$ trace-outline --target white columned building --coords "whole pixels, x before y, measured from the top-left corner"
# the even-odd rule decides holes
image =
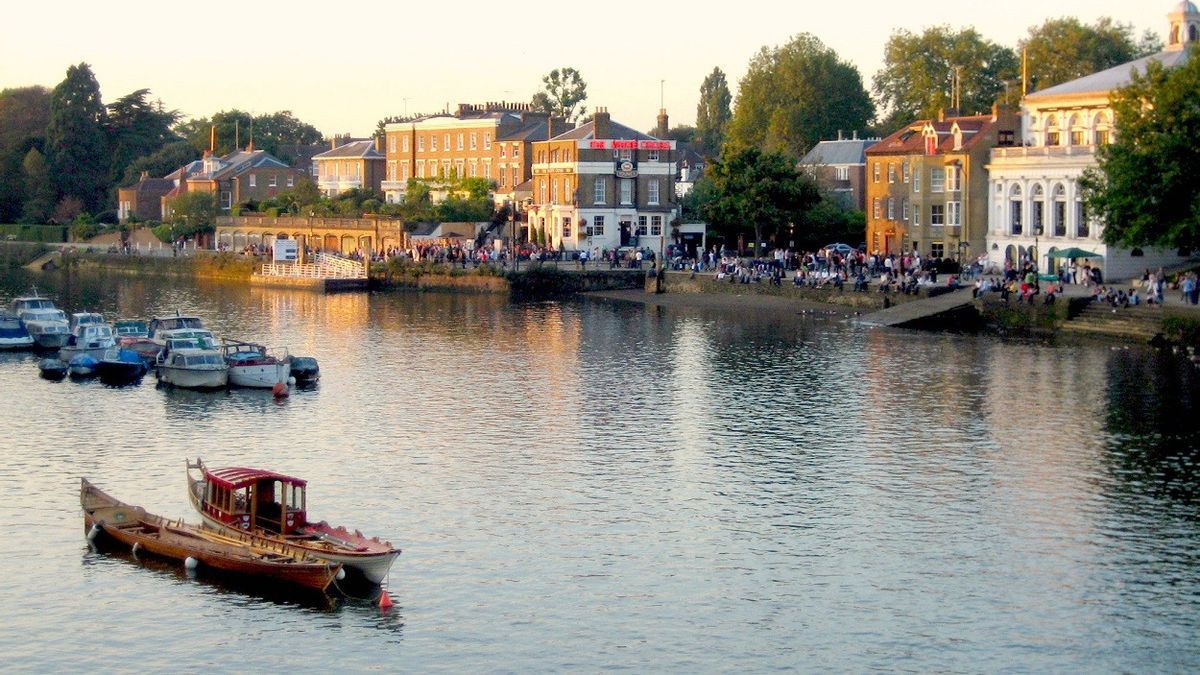
[[[987,247],[989,265],[1002,266],[1007,261],[1017,265],[1026,260],[1036,260],[1043,274],[1067,262],[1048,255],[1072,246],[1101,255],[1103,259],[1091,261],[1102,268],[1106,280],[1123,281],[1140,276],[1143,270],[1179,264],[1185,260],[1177,251],[1158,249],[1129,249],[1103,244],[1103,226],[1086,218],[1078,181],[1086,169],[1097,166],[1097,149],[1109,143],[1118,135],[1109,95],[1130,83],[1132,72],[1144,73],[1148,63],[1155,60],[1170,69],[1187,61],[1200,37],[1200,12],[1193,3],[1184,0],[1170,14],[1170,38],[1166,51],[1024,96],[1021,105],[1022,145],[993,148],[989,165],[989,209]]]

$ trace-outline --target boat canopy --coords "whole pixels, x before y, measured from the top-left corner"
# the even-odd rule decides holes
[[[306,486],[308,481],[266,470],[242,467],[224,467],[205,471],[206,477],[212,483],[228,489],[235,490],[254,485],[263,480],[277,481],[302,488]]]

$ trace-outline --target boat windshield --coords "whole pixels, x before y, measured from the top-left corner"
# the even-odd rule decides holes
[[[31,309],[53,309],[54,305],[52,301],[47,298],[16,298],[12,304],[14,309],[18,310]]]
[[[21,318],[26,321],[66,321],[66,315],[62,310],[56,309],[29,309],[20,312]]]
[[[185,357],[185,365],[189,366],[210,365],[221,365],[222,362],[219,356],[215,354],[197,354],[193,355],[189,355]]]

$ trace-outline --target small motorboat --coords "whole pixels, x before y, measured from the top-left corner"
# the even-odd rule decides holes
[[[150,320],[148,327],[148,337],[160,341],[164,339],[161,333],[185,329],[204,329],[203,321],[199,317],[191,315],[182,315],[177,311],[175,316],[155,317]]]
[[[199,346],[195,341],[170,340],[168,346],[160,356],[156,368],[156,373],[160,382],[187,389],[210,390],[225,389],[228,385],[228,366],[219,351]],[[180,343],[191,343],[181,347]]]
[[[341,565],[316,558],[306,551],[283,542],[258,538],[231,538],[211,529],[167,519],[148,512],[141,507],[123,503],[105,493],[85,479],[81,479],[80,500],[84,513],[85,532],[89,542],[99,544],[102,538],[131,548],[136,555],[142,552],[167,559],[181,561],[189,569],[201,573],[215,572],[324,592],[341,574]]]
[[[198,458],[196,463],[187,462],[189,500],[207,524],[230,538],[257,537],[284,542],[307,551],[312,556],[345,566],[347,570],[372,584],[381,584],[401,551],[388,542],[324,522],[310,522],[307,517],[306,489],[307,481],[262,469],[231,467],[210,470]]]
[[[152,366],[157,360],[163,348],[163,345],[148,338],[123,337],[118,340],[118,346],[137,353],[148,366]]]
[[[95,376],[97,367],[99,363],[98,359],[86,353],[82,353],[71,358],[67,365],[68,374],[73,378],[83,379]]]
[[[92,313],[79,313],[72,315],[73,326],[71,335],[66,346],[62,347],[59,353],[59,359],[69,362],[76,355],[86,353],[99,360],[109,348],[116,347],[116,341],[113,334],[111,326],[103,322],[101,315]]]
[[[42,359],[38,365],[40,376],[45,379],[55,381],[60,381],[66,377],[68,370],[68,365],[56,358],[51,357]]]
[[[114,334],[118,342],[127,338],[149,338],[149,328],[147,322],[139,320],[124,319],[116,321],[113,325]]]
[[[100,360],[96,368],[96,373],[103,384],[118,386],[136,383],[144,376],[148,369],[146,363],[138,353],[132,350],[117,347],[109,349]]]
[[[312,357],[300,356],[289,356],[291,378],[295,378],[295,382],[297,386],[302,386],[314,384],[320,380],[320,372],[319,365],[316,359]]]
[[[58,309],[50,299],[39,295],[35,287],[31,295],[14,298],[10,304],[11,312],[21,318],[34,341],[35,349],[59,349],[66,344],[70,336],[69,324],[65,313]]]
[[[34,346],[34,341],[22,320],[15,314],[0,311],[0,350],[11,350],[28,349]]]
[[[272,389],[278,385],[282,385],[286,387],[290,372],[290,366],[285,355],[282,359],[269,353],[264,346],[252,343],[232,340],[223,340],[221,348],[226,362],[229,367],[229,385],[239,387]]]

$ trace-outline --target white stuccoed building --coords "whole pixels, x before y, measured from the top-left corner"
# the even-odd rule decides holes
[[[1200,41],[1200,12],[1192,2],[1184,0],[1168,15],[1170,23],[1168,47],[1162,52],[1024,96],[1021,105],[1022,145],[993,148],[989,166],[989,216],[987,240],[989,263],[1000,267],[1006,260],[1017,264],[1026,259],[1037,260],[1041,272],[1052,271],[1068,262],[1048,255],[1073,246],[1104,256],[1099,262],[1106,279],[1125,280],[1140,275],[1144,269],[1178,264],[1186,260],[1177,251],[1157,249],[1127,249],[1103,244],[1101,226],[1085,217],[1078,180],[1086,169],[1097,165],[1096,149],[1111,142],[1120,129],[1116,129],[1109,95],[1130,83],[1133,72],[1143,73],[1150,61],[1157,61],[1170,69],[1186,62]]]

